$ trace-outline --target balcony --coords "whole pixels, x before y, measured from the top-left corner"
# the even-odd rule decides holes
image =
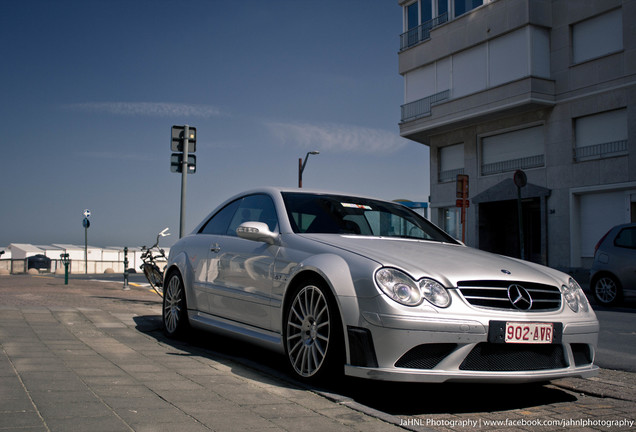
[[[464,174],[464,168],[460,168],[456,169],[443,171],[440,171],[438,177],[438,182],[441,183],[449,182],[454,181],[457,179],[457,175],[462,174]]]
[[[533,156],[509,160],[485,164],[482,164],[481,169],[481,175],[490,175],[513,171],[520,169],[526,169],[542,167],[544,166],[544,155],[536,155]]]
[[[427,97],[405,104],[401,106],[401,121],[402,123],[414,120],[423,117],[431,115],[431,107],[437,103],[447,100],[450,96],[450,90],[446,90]]]
[[[444,13],[435,18],[415,27],[400,35],[400,52],[423,41],[430,39],[430,30],[448,21],[448,13]]]
[[[628,140],[620,140],[622,141],[617,141],[588,146],[578,147],[574,149],[574,160],[578,162],[597,159],[601,159],[611,157],[627,155],[628,153]]]

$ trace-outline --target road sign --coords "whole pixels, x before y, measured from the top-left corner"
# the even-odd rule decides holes
[[[519,188],[525,187],[527,184],[527,176],[524,171],[520,170],[516,170],[513,176],[513,180],[516,186]]]
[[[183,144],[185,137],[185,126],[173,126],[171,130],[171,150],[174,152],[184,152]],[[190,126],[188,136],[188,153],[194,153],[196,150],[196,128]]]
[[[456,206],[460,208],[460,220],[462,228],[462,242],[465,242],[466,224],[466,210],[469,206],[468,196],[469,194],[469,176],[465,174],[458,174],[456,180]]]
[[[91,213],[91,211],[87,209],[85,209],[83,213],[83,214],[86,218],[90,217]]]
[[[464,208],[468,208],[470,205],[470,200],[458,199],[456,201],[456,207]]]
[[[469,191],[469,176],[464,174],[458,174],[456,181],[456,198],[467,198]]]
[[[172,153],[170,163],[170,168],[171,172],[182,173],[183,153]],[[188,173],[192,174],[196,172],[196,156],[188,154]]]
[[[90,222],[88,218],[84,218],[82,224],[85,229],[88,229],[90,226]]]

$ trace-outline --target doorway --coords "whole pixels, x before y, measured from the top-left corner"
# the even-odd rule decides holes
[[[479,204],[479,248],[491,252],[517,258],[521,258],[519,227],[519,217],[517,200],[506,200],[502,201],[487,202]],[[539,197],[522,199],[522,209],[524,244],[524,258],[529,261],[543,264],[545,259],[542,255],[541,202]]]

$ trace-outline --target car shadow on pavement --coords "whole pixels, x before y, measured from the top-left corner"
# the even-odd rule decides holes
[[[334,390],[364,405],[393,415],[404,416],[427,414],[452,414],[494,412],[534,408],[550,404],[577,401],[576,397],[570,393],[548,384],[475,384],[443,383],[437,384],[415,383],[376,382],[368,380],[347,378]]]
[[[182,339],[170,339],[164,335],[160,316],[139,316],[134,318],[139,331],[155,338],[160,342],[184,351],[190,356],[199,356],[226,364],[232,368],[233,373],[270,383],[273,376],[279,384],[288,387],[304,388],[341,401],[351,400],[373,409],[397,416],[446,413],[451,414],[508,411],[516,409],[524,409],[559,403],[577,401],[576,395],[549,384],[464,384],[454,383],[432,384],[386,382],[346,377],[310,386],[296,380],[287,371],[283,356],[248,343],[201,331],[192,331]],[[231,367],[237,364],[242,367]]]
[[[147,300],[131,298],[131,299],[119,297],[120,296],[108,296],[102,295],[98,296],[94,295],[89,297],[99,299],[105,300],[109,300],[115,303],[126,304],[133,304],[149,306],[155,306],[159,303],[154,300]]]

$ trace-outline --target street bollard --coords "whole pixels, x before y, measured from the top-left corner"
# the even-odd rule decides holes
[[[128,270],[129,262],[127,257],[128,249],[126,246],[124,249],[124,283],[123,290],[130,290],[128,282]]]
[[[68,253],[64,254],[61,254],[60,257],[65,269],[65,285],[68,285],[69,270],[69,266],[70,262],[69,255]]]

